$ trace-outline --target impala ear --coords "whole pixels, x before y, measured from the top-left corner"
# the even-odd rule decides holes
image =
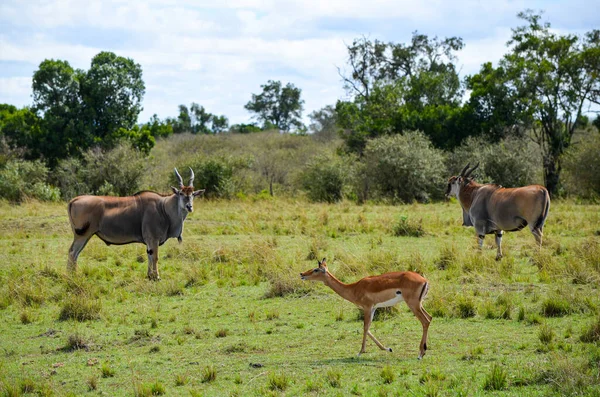
[[[205,189],[200,189],[202,190],[197,190],[193,192],[194,197],[201,195],[205,192]]]
[[[326,262],[325,263],[326,258],[324,258],[320,261],[319,262],[319,268],[325,268],[327,267]]]

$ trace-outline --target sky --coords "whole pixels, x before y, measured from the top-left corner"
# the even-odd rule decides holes
[[[21,106],[31,105],[31,77],[41,62],[49,58],[67,60],[73,67],[87,70],[93,56],[104,50],[133,59],[142,66],[146,89],[139,121],[144,123],[155,113],[161,118],[177,116],[179,104],[199,103],[211,113],[228,116],[230,124],[251,122],[252,115],[243,107],[267,80],[279,80],[284,84],[291,83],[302,90],[305,122],[309,113],[347,97],[337,68],[345,69],[347,58],[346,46],[361,36],[386,42],[409,42],[414,30],[432,37],[462,36],[466,46],[458,55],[458,67],[462,76],[476,73],[484,61],[497,62],[505,53],[512,29],[524,23],[517,18],[518,13],[527,9],[543,10],[543,22],[550,22],[556,32],[581,34],[600,27],[600,0],[557,0],[535,1],[503,0],[439,0],[423,1],[407,0],[305,0],[301,1],[267,0],[146,0],[104,1],[88,0],[0,0],[0,102]]]

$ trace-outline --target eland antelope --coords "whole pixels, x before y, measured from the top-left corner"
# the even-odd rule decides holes
[[[470,162],[458,176],[452,176],[448,181],[446,197],[455,196],[459,201],[463,211],[463,226],[474,226],[478,237],[479,248],[482,247],[485,235],[494,233],[496,237],[497,252],[496,259],[502,259],[501,239],[504,231],[518,231],[528,225],[537,242],[541,248],[543,233],[543,227],[549,211],[550,203],[550,197],[546,188],[540,185],[532,185],[515,188],[507,188],[494,184],[477,184],[470,175],[480,165],[478,164],[469,170]]]
[[[148,278],[152,280],[160,280],[157,264],[158,260],[158,247],[170,238],[176,238],[181,242],[184,222],[188,213],[193,212],[193,199],[205,191],[193,189],[194,172],[190,167],[190,178],[188,186],[184,185],[182,178],[176,169],[174,170],[179,183],[179,188],[171,187],[174,194],[164,195],[149,191],[142,191],[128,197],[119,197],[84,195],[73,198],[68,205],[68,211],[70,223],[74,236],[74,240],[69,249],[67,268],[71,271],[76,271],[78,256],[91,237],[96,235],[108,245],[120,245],[132,243],[143,243],[147,246],[148,266]]]

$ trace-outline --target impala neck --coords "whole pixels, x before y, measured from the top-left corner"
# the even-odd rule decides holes
[[[355,300],[354,292],[350,285],[344,283],[339,280],[328,271],[327,272],[327,279],[323,282],[335,292],[343,298],[353,303],[356,303],[356,298]]]
[[[465,185],[461,187],[458,197],[462,207],[468,212],[472,204],[474,194],[480,189],[483,185],[477,183],[471,180]]]

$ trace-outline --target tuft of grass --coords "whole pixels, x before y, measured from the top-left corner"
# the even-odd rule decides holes
[[[32,323],[33,321],[33,316],[30,310],[24,310],[20,313],[19,318],[22,324],[26,325]]]
[[[580,338],[581,342],[588,343],[600,342],[600,315],[596,320],[596,321],[591,324],[583,329]]]
[[[208,365],[203,369],[202,374],[202,383],[205,383],[212,382],[216,379],[217,373],[215,367],[211,365]]]
[[[76,333],[68,336],[66,346],[62,349],[65,351],[73,351],[77,350],[86,349],[88,348],[88,343],[82,335],[78,333]]]
[[[115,373],[115,372],[114,368],[111,367],[109,363],[106,362],[102,364],[101,369],[100,367],[102,377],[105,378],[114,377]]]
[[[99,319],[102,306],[100,300],[90,298],[84,295],[71,295],[64,303],[59,314],[59,321],[75,320],[80,322]]]
[[[446,379],[446,375],[435,369],[434,369],[430,371],[428,370],[422,374],[419,378],[419,383],[423,384],[430,383],[436,383],[442,381]]]
[[[155,345],[153,346],[149,349],[149,353],[156,353],[160,352],[160,347],[159,345]]]
[[[464,319],[474,317],[476,314],[476,310],[475,305],[472,299],[467,297],[460,297],[456,303],[457,316]]]
[[[463,355],[461,359],[465,361],[477,360],[480,359],[484,351],[484,348],[480,346],[477,347],[472,349],[464,355]]]
[[[177,374],[175,378],[175,386],[182,386],[186,385],[189,381],[189,378],[187,374]]]
[[[156,381],[150,385],[151,394],[154,396],[163,395],[166,393],[166,389],[165,385],[161,382],[157,380],[158,381]]]
[[[341,372],[338,370],[333,369],[329,369],[326,374],[327,383],[332,387],[335,388],[340,388],[341,386]]]
[[[278,311],[279,310],[273,309],[266,312],[266,319],[269,320],[279,319],[280,315]]]
[[[418,220],[420,221],[409,220],[407,215],[402,215],[396,224],[393,225],[392,230],[392,234],[395,236],[418,237],[423,237],[426,233],[422,225],[422,219]]]
[[[32,393],[36,390],[36,382],[31,378],[26,377],[28,378],[21,379],[20,384],[20,390],[23,394]]]
[[[313,381],[312,379],[308,379],[306,382],[305,386],[304,391],[308,393],[318,393],[323,388],[323,384],[321,382],[317,381]]]
[[[507,374],[505,370],[498,364],[494,364],[492,367],[490,372],[486,375],[483,386],[483,389],[488,391],[503,390],[507,388],[508,384]]]
[[[86,383],[88,387],[88,391],[92,391],[97,390],[98,384],[98,379],[96,375],[91,375],[93,376],[88,377],[86,381]]]
[[[543,316],[548,317],[562,317],[570,313],[571,311],[570,303],[563,298],[556,296],[551,296],[546,299],[542,304],[541,312]]]
[[[441,248],[440,255],[435,262],[437,269],[442,270],[446,270],[452,267],[456,262],[458,255],[458,251],[454,245],[447,245]]]
[[[521,307],[520,305],[517,317],[518,322],[519,321],[524,321],[525,319],[526,314],[525,309],[522,305]]]
[[[392,369],[390,365],[386,365],[382,370],[380,374],[384,384],[391,384],[395,379],[395,374]]]
[[[273,391],[285,391],[288,387],[290,383],[290,379],[282,372],[275,373],[270,373],[268,377],[268,388]]]
[[[219,329],[215,334],[216,337],[218,338],[222,338],[227,336],[228,334],[228,330],[226,329]]]
[[[538,337],[540,341],[542,344],[546,345],[550,344],[553,340],[555,336],[555,334],[552,328],[546,324],[542,324],[538,332]]]

